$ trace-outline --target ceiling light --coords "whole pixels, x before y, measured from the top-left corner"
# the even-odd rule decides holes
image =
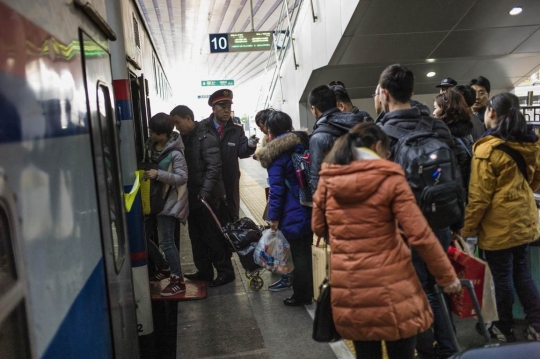
[[[429,58],[425,60],[429,63],[432,63],[436,61],[436,60],[432,58]]]
[[[524,9],[520,6],[516,6],[514,7],[510,10],[509,14],[514,16],[520,14],[523,10]]]
[[[428,74],[427,72],[427,77],[433,77],[437,74],[434,72],[429,72]]]

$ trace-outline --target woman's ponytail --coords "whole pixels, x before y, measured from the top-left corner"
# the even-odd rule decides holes
[[[526,120],[520,110],[519,99],[514,94],[508,93],[502,93],[493,97],[488,104],[488,108],[493,108],[497,117],[497,126],[494,132],[495,135],[506,141],[519,142],[523,142],[527,140],[527,134],[528,132]]]
[[[355,140],[354,135],[350,131],[347,134],[339,138],[335,141],[334,145],[331,150],[325,158],[324,163],[344,165],[348,164],[354,160],[354,144]]]

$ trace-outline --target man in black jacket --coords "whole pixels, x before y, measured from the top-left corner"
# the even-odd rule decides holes
[[[309,148],[311,164],[310,167],[311,187],[314,192],[317,188],[322,161],[333,145],[336,139],[347,133],[352,128],[359,123],[367,120],[371,120],[371,116],[367,112],[359,110],[357,114],[353,113],[341,112],[336,106],[336,96],[333,90],[327,85],[323,85],[315,88],[311,91],[308,98],[312,114],[317,120],[313,128],[309,143]]]
[[[171,111],[171,115],[175,121],[176,127],[180,132],[185,146],[185,151],[184,155],[188,166],[188,188],[189,208],[188,227],[192,247],[194,263],[197,269],[197,273],[185,274],[184,277],[191,280],[205,280],[210,282],[209,286],[214,287],[232,282],[235,278],[234,271],[231,260],[230,252],[223,238],[221,231],[215,223],[210,211],[205,207],[201,200],[205,200],[216,213],[225,194],[221,177],[222,169],[218,139],[201,123],[193,120],[194,116],[192,110],[185,106],[177,106]],[[217,276],[215,280],[213,267],[217,268]]]
[[[419,108],[411,107],[410,99],[413,93],[414,81],[414,75],[407,67],[396,64],[388,67],[384,70],[380,77],[377,96],[385,113],[379,124],[385,132],[389,133],[392,142],[391,157],[395,157],[398,139],[390,134],[396,132],[390,130],[389,125],[410,132],[415,131],[418,124],[422,118],[433,123],[432,131],[437,134],[441,140],[448,144],[451,149],[455,146],[449,129],[444,122],[422,114]],[[434,332],[429,330],[417,336],[417,350],[420,358],[428,358],[447,357],[458,351],[452,341],[452,336],[448,331],[439,303],[434,291],[435,279],[429,272],[424,261],[413,248],[412,253],[412,260],[420,281],[427,296],[434,314]],[[449,228],[432,230],[446,251],[451,241],[451,233]],[[432,346],[436,338],[437,346]]]
[[[257,146],[258,140],[254,135],[248,140],[242,127],[234,123],[231,119],[231,109],[233,94],[230,90],[223,89],[215,92],[210,96],[208,103],[212,108],[213,112],[210,117],[202,121],[201,124],[205,125],[219,140],[222,162],[222,176],[226,195],[227,211],[229,216],[228,220],[235,220],[239,219],[240,199],[239,181],[240,177],[239,158],[246,158],[250,156],[254,153]]]

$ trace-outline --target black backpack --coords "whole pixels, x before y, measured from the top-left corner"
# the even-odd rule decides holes
[[[413,132],[391,125],[386,125],[381,128],[391,137],[399,139],[393,150],[394,162],[400,164],[404,171],[408,182],[425,217],[432,228],[441,229],[461,224],[463,220],[465,207],[465,195],[457,161],[452,149],[445,141],[440,138],[438,133],[433,132],[434,119],[427,117],[422,117]]]

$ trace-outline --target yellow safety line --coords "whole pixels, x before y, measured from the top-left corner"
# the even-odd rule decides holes
[[[135,173],[135,181],[131,190],[129,193],[124,193],[124,197],[126,212],[130,212],[138,191],[140,187],[140,182],[139,171],[138,171],[136,172]]]
[[[242,170],[240,178],[240,192],[241,198],[244,203],[248,208],[251,213],[255,218],[252,219],[262,225],[266,225],[266,222],[262,218],[263,213],[266,205],[266,199],[265,192],[264,188],[259,185],[249,174]]]

